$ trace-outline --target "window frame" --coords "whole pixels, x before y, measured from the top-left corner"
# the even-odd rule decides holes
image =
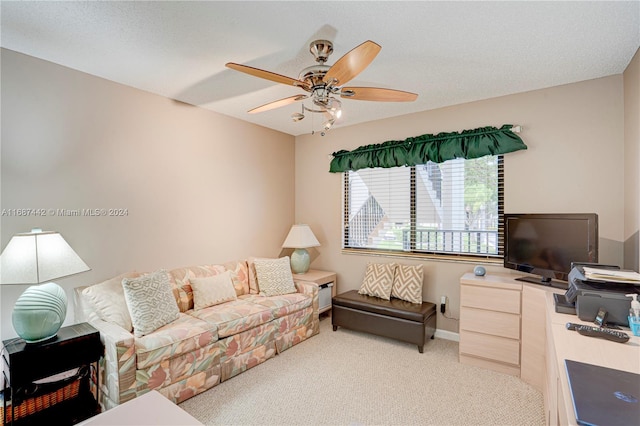
[[[422,165],[410,166],[410,215],[410,222],[409,227],[411,236],[410,241],[411,246],[409,250],[375,248],[365,247],[349,247],[349,204],[350,200],[349,185],[349,171],[343,172],[343,181],[342,250],[342,254],[350,254],[395,257],[418,258],[459,262],[477,262],[502,264],[504,252],[503,230],[504,226],[504,154],[495,155],[497,160],[498,186],[497,202],[498,208],[498,225],[497,234],[498,254],[461,252],[444,252],[420,250],[416,250],[417,215],[416,199],[417,195],[416,184],[416,167]]]

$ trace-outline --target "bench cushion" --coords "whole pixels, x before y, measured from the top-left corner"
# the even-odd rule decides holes
[[[331,303],[335,306],[342,306],[373,313],[424,323],[434,313],[436,308],[435,304],[429,302],[423,301],[421,305],[394,298],[390,300],[386,300],[376,297],[359,294],[356,289],[334,296]]]

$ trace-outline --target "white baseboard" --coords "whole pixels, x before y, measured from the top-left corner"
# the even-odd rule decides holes
[[[449,331],[440,329],[436,329],[435,336],[437,338],[439,338],[454,341],[459,342],[459,334],[454,332]]]

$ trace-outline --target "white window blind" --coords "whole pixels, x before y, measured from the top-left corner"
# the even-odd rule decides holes
[[[407,167],[361,169],[344,173],[344,247],[365,250],[384,250],[436,254],[481,256],[490,257],[502,255],[503,173],[502,156],[486,156],[478,159],[456,159],[437,164],[432,162],[422,165]]]

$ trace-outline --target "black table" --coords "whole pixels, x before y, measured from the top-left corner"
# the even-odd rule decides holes
[[[4,350],[2,355],[5,365],[3,370],[4,380],[4,409],[5,417],[2,422],[6,425],[7,403],[11,398],[11,411],[26,399],[56,391],[74,380],[80,379],[80,388],[77,396],[59,403],[46,409],[16,420],[11,424],[22,425],[41,424],[72,425],[100,412],[98,401],[99,397],[99,382],[98,363],[104,352],[104,347],[100,340],[99,332],[86,322],[70,326],[62,327],[54,338],[44,342],[34,343],[27,343],[21,338],[3,340]],[[35,384],[33,382],[78,368],[77,375],[57,382],[44,384]],[[90,379],[95,378],[95,395],[91,390]],[[15,419],[13,410],[11,420]]]

